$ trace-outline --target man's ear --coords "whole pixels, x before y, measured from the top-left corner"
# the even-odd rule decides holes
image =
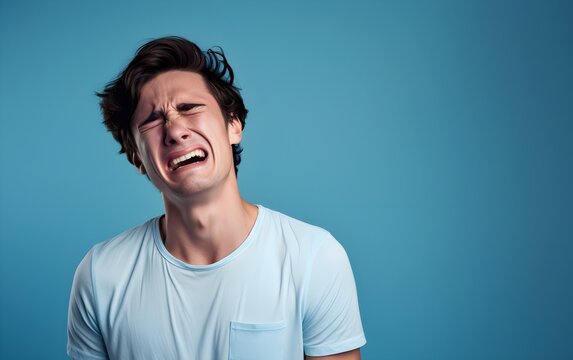
[[[242,126],[241,122],[238,118],[233,116],[229,122],[227,128],[229,139],[230,144],[235,145],[240,143],[242,139]]]
[[[132,157],[132,161],[134,165],[138,170],[141,174],[145,175],[146,173],[146,171],[144,167],[140,158],[137,153],[134,153]]]

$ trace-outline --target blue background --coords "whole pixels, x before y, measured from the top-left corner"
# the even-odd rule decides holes
[[[119,148],[102,125],[95,93],[123,68],[140,45],[152,38],[165,35],[184,35],[203,47],[222,46],[236,72],[249,110],[239,180],[244,198],[329,229],[345,246],[353,264],[368,344],[362,349],[364,359],[573,359],[573,6],[571,1],[120,1],[0,1],[1,307],[1,359],[65,359],[67,305],[74,269],[90,246],[162,212],[160,194],[117,152]]]

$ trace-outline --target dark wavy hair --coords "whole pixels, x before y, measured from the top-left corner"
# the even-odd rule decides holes
[[[202,75],[219,106],[227,123],[234,118],[240,120],[243,129],[245,125],[245,121],[248,111],[245,106],[238,87],[234,85],[234,76],[233,71],[220,47],[213,48],[203,52],[197,45],[192,42],[180,37],[171,36],[155,39],[141,46],[133,59],[117,78],[107,84],[102,92],[96,94],[101,98],[100,106],[106,127],[121,146],[119,153],[125,153],[129,162],[133,164],[133,156],[136,150],[135,141],[130,129],[130,123],[140,97],[141,88],[149,81],[159,74],[172,70],[183,70],[197,73]],[[232,146],[235,174],[238,174],[238,166],[241,161],[242,148],[239,143]]]

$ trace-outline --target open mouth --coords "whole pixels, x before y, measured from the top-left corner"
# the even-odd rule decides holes
[[[206,152],[201,149],[197,149],[171,160],[168,165],[169,165],[170,170],[174,171],[180,168],[197,163],[205,161],[207,157]]]

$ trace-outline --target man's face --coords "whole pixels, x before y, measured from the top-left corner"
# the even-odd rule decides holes
[[[142,173],[146,173],[151,181],[167,198],[173,201],[214,189],[232,181],[236,181],[235,176],[231,144],[237,144],[241,141],[242,129],[239,119],[235,119],[226,124],[222,113],[216,100],[211,94],[202,76],[196,73],[176,70],[163,73],[154,78],[142,87],[140,98],[131,123],[131,129],[138,150],[134,156],[134,163]]]

